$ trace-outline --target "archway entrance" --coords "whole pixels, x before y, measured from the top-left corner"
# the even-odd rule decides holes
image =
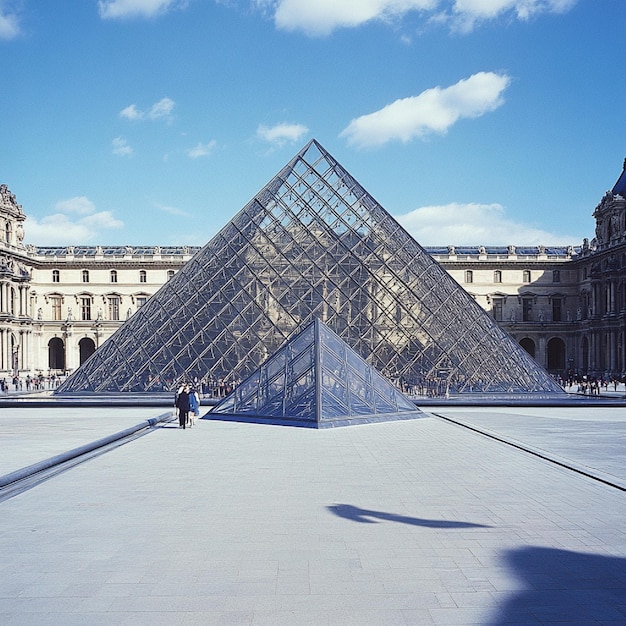
[[[53,338],[48,342],[49,362],[49,368],[52,370],[65,370],[65,348],[63,340],[59,338]]]
[[[565,368],[565,345],[562,339],[558,338],[549,339],[547,346],[547,366],[549,371],[563,371]]]
[[[84,338],[79,341],[80,365],[82,365],[95,351],[95,344],[93,340],[89,338]]]
[[[523,338],[519,343],[522,348],[532,357],[535,358],[536,349],[535,344],[533,340],[529,338]]]

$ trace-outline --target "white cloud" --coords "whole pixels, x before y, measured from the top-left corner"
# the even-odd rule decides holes
[[[352,120],[339,136],[347,138],[349,144],[358,147],[376,147],[393,140],[399,140],[405,144],[416,137],[423,137],[431,133],[443,134],[461,118],[476,118],[501,106],[503,102],[502,94],[510,82],[509,76],[487,72],[480,72],[447,88],[435,87],[427,90],[416,96],[399,99],[377,111]]]
[[[167,97],[165,97],[153,104],[147,112],[142,111],[137,108],[136,104],[132,104],[126,107],[119,112],[119,116],[131,121],[146,119],[155,120],[164,119],[169,122],[172,118],[172,112],[175,106],[175,101]]]
[[[55,205],[56,212],[39,220],[28,215],[25,225],[26,240],[36,242],[36,245],[77,245],[90,243],[100,238],[102,231],[121,228],[125,224],[115,218],[110,211],[96,211],[95,205],[87,198],[82,196],[72,198],[60,201]],[[74,220],[73,215],[79,217]]]
[[[175,102],[169,98],[165,97],[153,105],[148,113],[148,117],[153,120],[160,119],[170,119],[172,111],[175,105]]]
[[[112,143],[113,149],[113,153],[120,156],[130,156],[133,151],[132,147],[128,144],[126,139],[122,137],[118,137],[113,139]]]
[[[131,104],[125,108],[118,114],[122,117],[131,120],[137,120],[143,118],[143,113],[137,109],[136,104]]]
[[[8,40],[13,39],[19,36],[21,31],[20,30],[19,21],[17,15],[8,12],[0,6],[0,40]]]
[[[100,17],[105,19],[146,18],[151,18],[165,13],[179,5],[186,4],[180,0],[99,0],[98,5]]]
[[[156,207],[163,212],[173,215],[177,216],[181,216],[188,217],[189,215],[187,212],[177,207],[173,207],[168,205],[155,204]]]
[[[492,20],[510,12],[520,20],[525,21],[544,12],[560,13],[565,12],[575,5],[578,0],[455,0],[449,13],[445,14],[450,20],[455,29],[466,32],[472,30],[477,23],[488,20]]]
[[[86,196],[79,196],[64,200],[58,201],[55,207],[60,213],[73,213],[81,215],[89,215],[95,213],[95,205]]]
[[[306,126],[299,124],[281,123],[272,127],[268,127],[260,124],[256,131],[257,137],[275,146],[279,147],[287,143],[292,143],[300,140],[309,130]]]
[[[394,217],[421,245],[509,245],[575,245],[580,238],[567,235],[551,233],[513,220],[508,217],[503,206],[499,204],[461,203],[453,203],[445,205],[421,207],[403,215]]]
[[[212,140],[204,144],[200,142],[194,147],[188,150],[187,151],[187,155],[191,158],[198,158],[210,155],[213,151],[217,144],[216,140]]]
[[[301,30],[310,35],[327,35],[337,28],[359,26],[371,20],[387,20],[400,17],[411,11],[431,9],[436,6],[438,0],[317,0],[313,2],[309,0],[279,0],[276,4],[274,19],[278,28],[288,30]]]
[[[477,22],[496,19],[504,14],[511,13],[521,20],[526,20],[536,15],[548,12],[565,12],[575,4],[578,0],[339,0],[255,0],[255,5],[265,11],[273,9],[276,28],[293,31],[302,31],[311,36],[324,36],[339,28],[355,28],[373,20],[386,21],[397,20],[412,12],[421,12],[433,20],[449,22],[454,29],[470,31]]]

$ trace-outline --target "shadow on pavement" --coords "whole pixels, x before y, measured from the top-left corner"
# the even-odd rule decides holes
[[[466,522],[451,521],[445,520],[434,520],[412,517],[377,511],[363,509],[350,505],[342,504],[338,504],[327,507],[329,511],[340,517],[362,523],[378,523],[378,520],[395,522],[424,527],[435,528],[470,528],[489,527],[484,525]]]
[[[493,626],[502,626],[506,624],[556,623],[567,624],[626,624],[626,558],[588,554],[556,549],[536,547],[528,547],[509,551],[504,556],[505,562],[523,582],[526,589],[516,593],[501,606],[489,624]]]

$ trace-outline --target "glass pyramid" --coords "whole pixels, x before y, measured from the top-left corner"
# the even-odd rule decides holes
[[[292,335],[317,317],[378,371],[396,383],[418,388],[436,381],[451,392],[563,393],[549,375],[485,312],[318,142],[312,140],[201,250],[78,369],[65,382],[57,392],[138,392],[171,390],[186,378],[244,380]]]
[[[273,423],[291,423],[321,428],[369,422],[416,418],[425,415],[396,388],[369,365],[324,324],[316,318],[285,344],[229,395],[210,411],[208,417],[214,416],[255,421],[269,421]]]

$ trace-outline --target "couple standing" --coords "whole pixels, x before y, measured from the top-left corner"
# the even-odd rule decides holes
[[[176,397],[175,405],[178,409],[179,415],[179,427],[184,429],[188,426],[191,427],[194,423],[195,417],[199,415],[199,409],[200,403],[198,393],[186,382],[178,391]]]

